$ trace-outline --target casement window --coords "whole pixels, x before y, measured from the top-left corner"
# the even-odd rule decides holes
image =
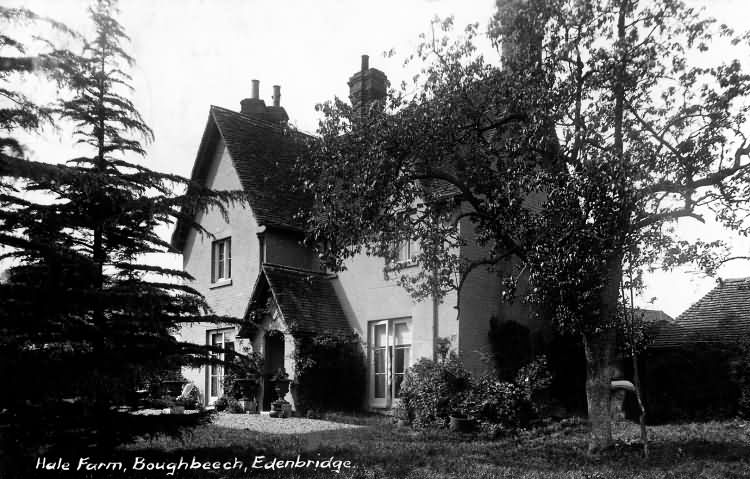
[[[406,266],[416,264],[416,257],[419,253],[419,245],[417,241],[409,239],[410,240],[403,240],[394,245],[394,253],[393,257],[389,259],[387,266],[391,267],[402,266]]]
[[[212,357],[219,360],[230,361],[235,350],[235,332],[234,328],[229,328],[224,330],[219,330],[209,331],[207,339],[209,345],[223,350],[223,353],[211,352]],[[224,367],[219,364],[210,364],[207,369],[207,378],[209,395],[209,400],[212,402],[223,395]]]
[[[226,238],[212,242],[211,269],[211,282],[215,283],[231,279],[231,238]]]
[[[380,408],[389,407],[393,404],[393,400],[400,397],[400,391],[406,369],[411,365],[411,349],[412,343],[411,318],[400,318],[398,319],[386,320],[371,322],[369,326],[368,352],[369,362],[370,406]]]

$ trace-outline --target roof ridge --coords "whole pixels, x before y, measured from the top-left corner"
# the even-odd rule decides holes
[[[315,138],[315,135],[311,133],[289,125],[289,124],[282,125],[278,123],[267,120],[256,118],[231,109],[211,104],[210,109],[216,109],[229,114],[235,115],[241,118],[242,120],[259,127],[269,127],[279,133],[289,132],[286,134],[296,134],[311,138]]]
[[[283,126],[273,122],[266,120],[255,118],[244,114],[240,112],[216,105],[211,104],[210,107],[211,110],[216,109],[238,116],[252,124],[259,126],[270,127],[277,130],[281,131],[283,130]]]

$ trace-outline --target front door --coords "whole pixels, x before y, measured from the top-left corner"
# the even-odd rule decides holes
[[[399,397],[401,385],[406,369],[411,365],[411,318],[396,319],[371,322],[369,328],[368,350],[369,354],[369,397],[370,406],[374,408],[387,408],[392,406],[393,400]]]

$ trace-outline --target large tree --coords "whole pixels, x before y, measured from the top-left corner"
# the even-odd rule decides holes
[[[163,368],[204,363],[209,356],[207,348],[176,340],[173,334],[184,323],[196,321],[237,321],[210,315],[203,296],[184,282],[192,278],[184,272],[145,262],[146,255],[171,251],[169,243],[157,234],[157,227],[180,219],[185,225],[200,228],[194,221],[194,214],[214,207],[225,213],[227,204],[245,201],[242,192],[214,192],[181,177],[150,170],[139,159],[147,153],[142,142],[152,140],[152,133],[130,99],[131,87],[127,70],[133,61],[122,45],[128,39],[115,17],[117,10],[114,0],[97,0],[89,11],[96,34],[83,44],[81,54],[58,54],[57,64],[70,86],[70,92],[49,112],[71,125],[79,156],[53,166],[16,157],[1,171],[8,187],[0,199],[0,243],[9,246],[18,264],[11,268],[8,282],[0,285],[0,354],[4,380],[14,386],[2,396],[0,405],[20,419],[24,412],[39,414],[57,413],[70,401],[78,407],[67,423],[58,419],[51,425],[80,432],[88,427],[110,440],[115,427],[131,424],[133,419],[112,423],[113,406],[130,403],[140,377]],[[37,425],[55,431],[37,417]]]
[[[357,110],[339,100],[323,104],[318,140],[311,143],[310,156],[298,166],[316,200],[307,218],[311,239],[321,245],[322,258],[333,268],[343,268],[347,259],[362,252],[384,256],[392,254],[394,242],[408,238],[421,241],[421,272],[402,276],[403,281],[418,297],[457,288],[474,268],[488,268],[503,276],[503,299],[536,302],[538,311],[562,330],[581,335],[587,364],[586,391],[591,428],[590,451],[598,451],[611,445],[610,392],[623,272],[644,265],[673,264],[696,260],[705,266],[722,253],[714,243],[682,240],[674,235],[674,223],[683,218],[703,222],[706,215],[744,233],[750,190],[745,98],[750,80],[738,61],[718,61],[707,54],[713,41],[727,47],[745,45],[748,39],[716,24],[677,0],[640,1],[636,0],[501,0],[488,32],[501,58],[493,63],[477,53],[478,25],[468,26],[462,39],[428,38],[415,55],[424,65],[422,75],[399,91],[391,91],[386,99]],[[485,253],[482,258],[460,258],[456,247],[475,242]],[[451,30],[450,19],[435,26]],[[474,228],[458,228],[467,219]]]

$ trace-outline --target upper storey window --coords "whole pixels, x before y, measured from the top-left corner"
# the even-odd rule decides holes
[[[406,263],[413,262],[417,254],[417,243],[412,240],[403,240],[398,245],[398,249],[397,253],[396,262],[401,263]]]
[[[387,267],[391,268],[407,266],[411,266],[416,264],[416,257],[419,253],[419,246],[416,240],[404,240],[399,242],[394,246],[393,255],[388,261]]]
[[[231,238],[226,238],[212,242],[211,282],[215,283],[231,279]]]

